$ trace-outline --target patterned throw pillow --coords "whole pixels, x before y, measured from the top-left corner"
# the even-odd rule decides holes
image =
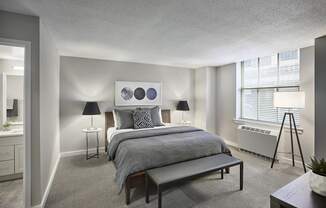
[[[151,114],[147,111],[137,110],[133,113],[134,127],[136,129],[146,128],[150,128],[154,127],[151,117]]]
[[[154,126],[164,126],[164,124],[162,122],[161,114],[161,110],[159,106],[156,106],[152,108],[138,108],[138,110],[148,111],[151,115],[152,122]]]

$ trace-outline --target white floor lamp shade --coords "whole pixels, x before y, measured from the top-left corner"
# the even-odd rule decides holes
[[[305,94],[303,91],[300,91],[296,92],[275,92],[273,96],[273,106],[279,108],[292,108],[301,109],[305,107]]]

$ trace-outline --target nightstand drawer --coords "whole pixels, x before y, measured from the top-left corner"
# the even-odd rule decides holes
[[[14,160],[10,160],[8,161],[4,161],[0,162],[0,176],[9,175],[14,174]]]
[[[11,146],[0,146],[0,161],[2,161],[13,160],[14,158],[14,145],[9,145]]]

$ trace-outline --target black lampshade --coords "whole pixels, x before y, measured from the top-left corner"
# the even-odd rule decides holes
[[[189,111],[189,107],[187,101],[179,101],[176,109],[182,111]]]
[[[101,113],[99,108],[97,102],[87,102],[85,106],[82,114],[85,115],[94,115],[99,114]]]

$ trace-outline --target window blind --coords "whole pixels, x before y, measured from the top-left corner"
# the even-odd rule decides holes
[[[277,91],[299,91],[300,76],[299,61],[299,50],[293,50],[280,53],[276,55],[257,58],[241,62],[242,69],[241,72],[242,87],[241,85],[241,118],[247,119],[263,121],[277,123],[281,123],[283,118],[284,112],[289,112],[289,110],[275,108],[273,106],[273,93]],[[298,110],[290,110],[294,114],[298,126],[300,123],[300,114]],[[287,124],[290,122],[286,121],[284,122]]]

